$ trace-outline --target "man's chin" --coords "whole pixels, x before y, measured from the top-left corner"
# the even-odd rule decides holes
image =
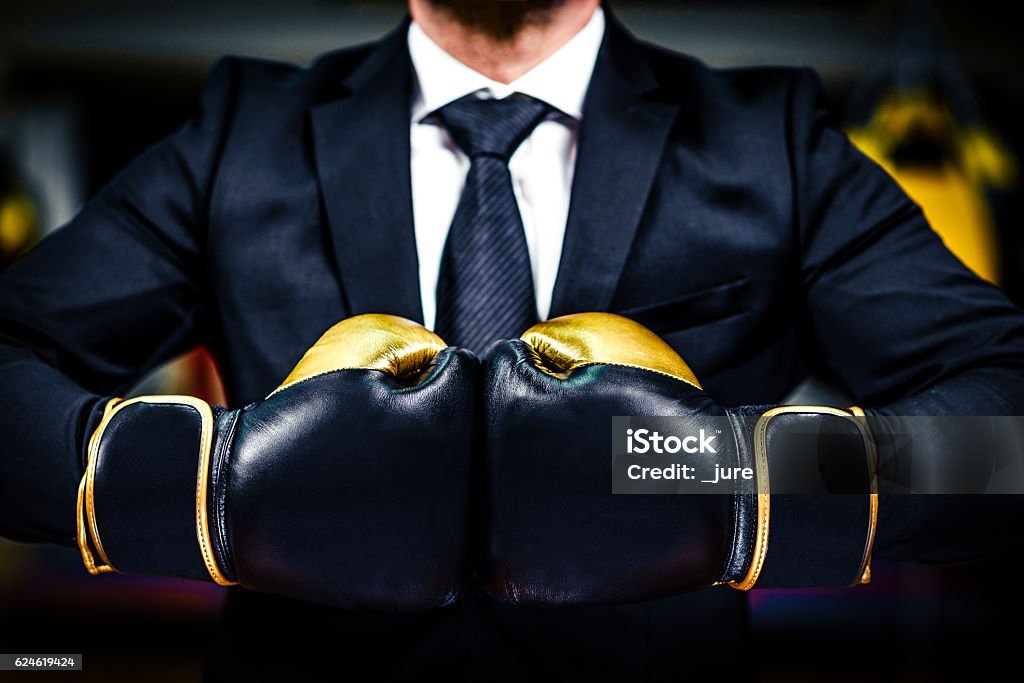
[[[566,0],[500,0],[496,3],[492,0],[426,0],[430,5],[442,11],[468,29],[479,32],[498,40],[508,40],[515,36],[526,26],[547,23],[554,11],[565,4]]]

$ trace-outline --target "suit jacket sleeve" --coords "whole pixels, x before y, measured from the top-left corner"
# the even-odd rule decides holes
[[[89,436],[97,425],[109,395],[125,391],[148,370],[202,341],[205,304],[202,255],[207,201],[232,91],[232,62],[223,60],[212,70],[202,97],[202,115],[139,157],[89,202],[72,221],[53,233],[0,276],[0,449],[0,533],[19,540],[75,544],[75,501]]]
[[[979,279],[946,249],[921,212],[886,173],[855,149],[842,134],[829,126],[820,83],[811,71],[796,74],[790,92],[789,126],[794,202],[801,254],[801,280],[809,353],[817,370],[832,375],[875,416],[1024,415],[1024,315],[995,287]],[[1021,532],[1009,532],[998,520],[1018,516],[1024,508],[1018,495],[972,495],[881,495],[876,555],[895,559],[940,561],[963,558],[1021,542]],[[932,467],[943,467],[942,439],[933,439]]]

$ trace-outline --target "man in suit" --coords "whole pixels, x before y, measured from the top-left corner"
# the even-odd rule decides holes
[[[491,339],[518,335],[530,322],[582,311],[614,311],[648,326],[686,359],[710,395],[723,405],[776,404],[810,372],[825,377],[880,414],[1019,415],[1024,407],[1024,316],[996,289],[976,279],[943,247],[916,207],[887,176],[829,126],[819,82],[810,71],[791,69],[718,70],[635,40],[597,0],[474,3],[410,0],[411,19],[378,43],[332,52],[306,68],[249,59],[225,58],[212,70],[202,96],[202,115],[137,159],[67,224],[0,279],[0,431],[6,443],[0,462],[0,529],[12,539],[76,544],[72,513],[90,439],[109,401],[154,366],[201,343],[213,350],[233,405],[243,406],[266,396],[327,327],[361,313],[388,313],[425,324],[450,342],[479,350]],[[739,676],[751,672],[747,602],[742,592],[712,588],[635,604],[557,609],[499,605],[472,591],[456,604],[403,614],[340,609],[233,588],[208,667],[212,681],[292,674],[313,681],[324,657],[332,669],[366,666],[394,679],[439,674],[483,680],[524,675]],[[916,502],[882,505],[875,553],[899,559],[953,559],[1016,543],[984,520],[986,507],[952,500],[944,512]],[[445,107],[465,98],[541,102],[497,173],[509,173],[518,217],[497,191],[466,208],[465,185],[487,185],[459,130],[469,124]],[[512,216],[487,228],[489,243],[463,263],[445,245],[467,229],[472,211]],[[487,318],[488,311],[524,310],[525,317]],[[478,336],[467,311],[494,326]],[[278,651],[299,634],[304,648]]]

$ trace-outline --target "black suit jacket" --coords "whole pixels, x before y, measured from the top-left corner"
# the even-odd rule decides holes
[[[611,18],[584,106],[571,207],[550,316],[579,311],[612,311],[632,316],[664,337],[690,364],[709,392],[724,404],[776,403],[810,371],[828,377],[863,403],[885,413],[1024,415],[1024,317],[998,290],[980,281],[943,247],[916,207],[887,176],[829,126],[819,82],[810,71],[790,69],[713,70],[692,59],[639,43]],[[382,311],[421,321],[411,204],[408,132],[412,75],[403,26],[380,43],[330,53],[307,68],[250,59],[224,58],[212,71],[202,97],[202,115],[144,154],[97,195],[73,221],[38,246],[0,278],[0,488],[0,525],[9,537],[74,544],[74,503],[85,448],[107,397],[119,394],[155,365],[202,342],[212,348],[235,406],[264,397],[327,327],[353,314]],[[233,589],[214,656],[220,670],[257,675],[275,671],[266,653],[295,632],[343,661],[364,660],[395,676],[432,668],[484,680],[525,671],[671,676],[707,663],[720,679],[744,670],[746,599],[736,591],[718,588],[643,605],[551,610],[499,608],[475,596],[456,607],[405,616],[348,613]],[[980,533],[968,514],[939,529],[934,514],[883,504],[876,554],[946,560],[997,546],[1000,533]],[[282,671],[302,664],[281,658]]]

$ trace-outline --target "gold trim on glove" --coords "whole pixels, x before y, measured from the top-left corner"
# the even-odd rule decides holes
[[[355,369],[370,369],[383,371],[400,378],[414,376],[426,368],[447,345],[440,337],[417,323],[397,316],[384,314],[363,314],[346,319],[329,328],[306,353],[285,380],[271,395],[306,379],[340,370]]]
[[[106,404],[100,424],[91,436],[88,447],[86,468],[79,485],[76,505],[77,527],[77,541],[85,567],[90,574],[95,575],[115,571],[103,549],[95,521],[92,481],[95,469],[96,454],[100,437],[112,415],[115,407],[124,400],[120,398],[112,398]],[[102,563],[98,564],[91,549],[94,548]]]
[[[539,357],[538,368],[547,374],[564,379],[575,370],[592,365],[611,365],[638,368],[673,377],[701,389],[700,383],[686,362],[663,340],[645,327],[628,318],[609,313],[591,312],[566,315],[534,325],[520,337],[529,344]]]
[[[869,529],[866,541],[862,563],[859,584],[870,584],[871,576],[871,561],[877,528],[879,501],[877,468],[878,470],[878,456],[873,437],[864,411],[858,406],[850,406],[849,410],[863,427],[863,431],[867,434],[870,447],[869,462],[871,476],[870,491]]]
[[[191,397],[176,397],[184,403],[193,407],[200,413],[202,420],[200,452],[197,477],[196,494],[196,532],[204,562],[212,580],[220,586],[236,586],[237,582],[228,580],[217,564],[212,548],[211,536],[209,527],[208,494],[209,473],[212,455],[214,423],[211,407],[204,401]]]
[[[826,406],[781,406],[769,410],[762,414],[755,425],[754,439],[755,464],[758,486],[758,521],[754,551],[746,576],[739,581],[731,581],[728,585],[739,590],[749,590],[754,587],[762,571],[767,554],[770,525],[770,484],[768,471],[767,430],[770,420],[779,415],[795,413],[825,414],[848,418],[853,421],[862,435],[867,453],[871,482],[868,540],[857,576],[862,584],[870,581],[870,555],[873,544],[877,514],[877,488],[874,441],[866,427],[866,421],[856,418],[863,416],[863,411],[854,407],[848,411]]]
[[[117,571],[104,550],[95,512],[95,476],[98,463],[98,452],[104,432],[115,415],[122,410],[136,403],[184,405],[195,409],[201,419],[201,427],[197,479],[195,494],[195,515],[197,539],[204,563],[213,581],[221,585],[235,585],[221,573],[213,554],[209,529],[207,496],[214,424],[212,410],[206,402],[194,397],[169,395],[165,396],[143,396],[127,400],[113,399],[108,402],[101,422],[90,439],[86,469],[80,483],[77,504],[78,530],[78,543],[85,567],[91,575]],[[90,548],[91,543],[103,564],[98,564]]]

